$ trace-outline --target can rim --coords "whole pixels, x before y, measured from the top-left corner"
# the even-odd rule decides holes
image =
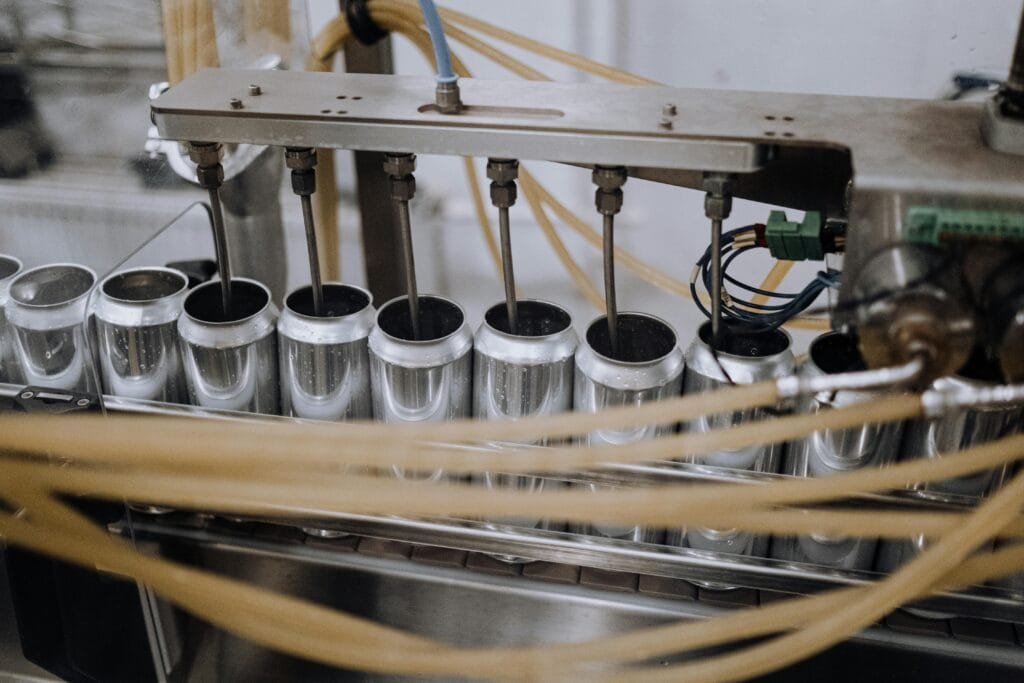
[[[783,329],[775,328],[771,329],[771,332],[780,336],[784,340],[785,344],[782,348],[775,348],[769,353],[753,355],[742,355],[723,350],[717,348],[713,348],[708,338],[710,339],[711,321],[703,322],[698,330],[697,339],[710,350],[713,349],[715,355],[719,357],[733,359],[740,361],[763,360],[782,355],[792,350],[792,338],[790,334]]]
[[[216,327],[230,327],[246,323],[258,317],[268,310],[272,303],[270,290],[262,283],[253,279],[241,277],[232,277],[231,281],[234,293],[234,285],[239,283],[253,286],[258,289],[265,299],[260,307],[244,316],[223,321],[208,320],[194,316],[188,309],[189,303],[197,294],[214,287],[220,287],[220,280],[212,280],[201,284],[193,288],[187,295],[183,304],[183,315],[190,320],[201,326]]]
[[[301,312],[293,306],[293,298],[299,294],[312,290],[312,285],[303,285],[294,289],[286,295],[283,303],[284,309],[293,315],[306,321],[317,322],[327,322],[340,320],[360,314],[373,305],[373,296],[367,289],[354,285],[332,281],[322,283],[325,293],[329,288],[358,293],[365,298],[364,303],[356,309],[342,314],[316,316]]]
[[[409,339],[397,336],[387,331],[381,324],[381,317],[390,308],[408,299],[407,295],[401,295],[386,302],[378,309],[375,318],[375,329],[388,340],[404,345],[415,346],[429,346],[443,342],[457,335],[466,324],[466,315],[464,309],[455,301],[446,297],[430,294],[420,294],[418,298],[421,306],[425,300],[433,300],[452,306],[460,316],[459,322],[453,326],[451,330],[445,334],[427,339]]]
[[[866,370],[866,365],[858,346],[857,338],[853,335],[838,331],[830,331],[815,338],[808,347],[808,358],[818,371],[826,375],[838,374]],[[825,357],[821,354],[830,354]]]
[[[157,266],[132,268],[118,271],[112,273],[102,280],[98,288],[101,295],[109,300],[125,305],[142,306],[174,297],[188,290],[188,279],[186,275],[177,269]],[[172,275],[180,280],[181,285],[173,291],[154,297],[143,299],[130,299],[112,295],[107,290],[107,286],[113,282],[115,278],[121,278],[140,273],[158,273]]]
[[[10,299],[19,306],[28,309],[40,310],[64,307],[77,302],[88,296],[95,286],[97,278],[96,274],[91,268],[78,264],[62,262],[42,265],[19,273],[11,283],[9,290]],[[28,277],[49,269],[63,269],[86,275],[88,280],[88,285],[71,297],[48,303],[35,303],[25,300],[19,296],[18,285]]]
[[[630,361],[617,359],[601,352],[594,347],[590,340],[590,331],[596,325],[605,323],[608,315],[599,315],[588,325],[583,335],[583,342],[595,355],[608,362],[627,367],[642,367],[657,364],[672,355],[679,347],[678,334],[670,323],[659,317],[649,313],[634,311],[625,311],[618,314],[619,322],[628,317],[640,317],[658,323],[671,333],[673,342],[665,352],[655,357],[640,361]]]
[[[9,264],[14,268],[6,272],[0,265],[0,282],[16,277],[23,270],[24,266],[23,262],[21,260],[14,256],[7,254],[0,253],[0,264]]]
[[[483,318],[483,325],[490,331],[505,338],[516,340],[525,340],[536,341],[554,338],[563,334],[568,330],[572,330],[574,326],[574,321],[570,312],[565,308],[547,300],[537,299],[523,299],[518,301],[519,306],[534,304],[551,307],[561,316],[565,318],[563,326],[556,330],[548,333],[534,335],[518,333],[514,334],[492,324],[491,317],[492,311],[503,311],[506,305],[504,301],[494,304],[485,311]],[[523,313],[521,307],[519,315]]]

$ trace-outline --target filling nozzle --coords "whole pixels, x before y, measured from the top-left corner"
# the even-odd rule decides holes
[[[192,142],[188,145],[190,158],[197,166],[196,173],[198,185],[208,190],[213,228],[213,233],[216,257],[220,280],[222,311],[228,318],[231,314],[232,288],[232,278],[223,210],[220,198],[220,189],[224,181],[224,170],[221,163],[224,153],[223,147],[220,143],[210,142]]]
[[[517,200],[517,189],[515,181],[518,177],[518,162],[514,160],[498,159],[489,159],[487,165],[487,177],[491,179],[490,194],[492,203],[499,211],[500,246],[501,250],[502,266],[509,330],[513,335],[518,334],[518,304],[516,294],[510,232],[509,209]]]
[[[616,296],[614,252],[614,217],[621,209],[623,201],[623,193],[621,189],[628,177],[626,169],[620,166],[616,167],[596,166],[593,171],[592,179],[597,188],[595,195],[595,204],[598,211],[603,217],[603,257],[606,312],[610,344],[613,356],[619,356],[618,321],[618,310]]]
[[[711,221],[711,311],[712,337],[717,340],[721,327],[723,291],[722,256],[721,241],[724,220],[728,218],[731,212],[732,200],[731,190],[732,178],[728,173],[705,173],[703,183],[706,193],[704,205],[706,217]]]
[[[316,151],[311,148],[286,148],[285,156],[287,166],[291,171],[291,177],[293,192],[300,197],[302,208],[310,273],[314,315],[318,317],[324,314],[324,299],[320,265],[311,197],[316,190],[315,166],[317,162]]]
[[[413,341],[420,338],[419,299],[414,260],[409,203],[415,194],[415,179],[413,174],[416,167],[416,158],[414,154],[390,154],[385,154],[384,169],[391,181],[391,196],[396,205],[403,249],[404,266],[409,312]]]
[[[789,400],[818,394],[824,392],[833,393],[841,391],[862,391],[886,388],[905,388],[918,382],[924,377],[928,362],[928,357],[921,353],[904,364],[900,365],[854,372],[813,376],[790,375],[776,380],[776,389],[780,400]]]

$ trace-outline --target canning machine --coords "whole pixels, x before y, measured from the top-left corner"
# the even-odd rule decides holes
[[[384,443],[374,476],[418,486],[455,485],[493,493],[653,491],[670,484],[748,484],[835,476],[930,460],[1021,432],[1024,368],[1024,32],[1020,31],[1009,78],[983,100],[943,101],[682,89],[665,86],[455,78],[438,51],[439,77],[284,70],[263,62],[255,68],[205,68],[151,91],[151,159],[206,191],[205,203],[188,209],[213,236],[213,262],[123,264],[134,244],[97,267],[66,260],[23,268],[18,251],[31,237],[6,235],[0,245],[0,390],[12,413],[188,417],[205,425],[267,425],[375,420],[399,429],[471,418],[494,424],[642,406],[749,386],[774,386],[771,401],[682,420],[593,424],[577,434],[500,434],[460,445],[467,458],[513,452],[543,464],[545,455],[588,446],[633,456],[584,468],[473,472],[392,462]],[[105,496],[76,499],[78,507],[139,550],[461,646],[566,643],[679,620],[698,620],[834,588],[870,585],[913,561],[936,542],[932,533],[874,537],[822,528],[802,535],[679,522],[535,514],[399,515],[321,508],[302,502],[258,510],[183,505],[144,496],[124,504]],[[55,559],[11,543],[5,550],[5,668],[76,680],[344,680],[379,677],[292,657],[213,625],[140,580]],[[1024,673],[1024,573],[919,598],[830,649],[778,673],[779,680],[845,674],[1019,680]],[[505,297],[487,309],[470,311],[450,296],[419,291],[414,246],[417,154],[485,158]],[[577,321],[560,302],[519,296],[512,257],[518,194],[544,192],[519,162],[557,162],[590,172],[603,251],[604,311],[593,321]],[[687,285],[706,323],[680,331],[656,315],[617,307],[615,220],[640,179],[703,192],[708,245]],[[322,276],[324,163],[333,150],[355,151],[368,279],[358,285]],[[856,509],[902,514],[966,512],[997,492],[1016,470],[1012,460],[951,478],[892,487],[845,501]],[[745,284],[729,267],[739,254],[756,248],[781,261],[828,261],[805,291],[781,295]],[[823,420],[852,406],[883,405],[905,395],[921,395],[913,411],[897,419],[877,418],[758,443],[750,425],[791,415]],[[280,210],[302,212],[309,284],[284,293],[278,244]],[[389,25],[371,3],[344,2],[354,34],[350,64],[379,62]],[[728,229],[733,197],[804,212],[802,220],[774,210],[763,224]],[[828,321],[804,354],[795,352],[787,325]],[[712,656],[708,648],[656,658],[661,665]],[[285,173],[295,200],[265,197]],[[986,550],[1012,547],[1002,539],[987,541]]]

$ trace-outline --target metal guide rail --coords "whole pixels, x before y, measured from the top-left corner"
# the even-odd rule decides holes
[[[881,574],[761,557],[739,555],[575,533],[558,523],[544,530],[476,520],[399,518],[394,516],[341,514],[297,507],[272,518],[225,514],[228,519],[282,528],[312,530],[312,535],[350,534],[434,548],[488,554],[510,560],[509,564],[535,561],[709,584],[793,594],[807,594],[830,588],[862,584],[876,580]],[[617,486],[675,483],[758,482],[790,478],[786,475],[735,470],[687,463],[666,462],[643,465],[610,465],[604,471],[564,478],[544,478],[556,486],[599,484]],[[978,586],[959,592],[938,595],[919,602],[919,608],[978,619],[1024,623],[1024,598],[1010,590],[989,586]],[[100,402],[106,411],[235,420],[285,420],[289,418],[208,409],[104,395]],[[860,496],[846,503],[877,509],[962,509],[974,502],[970,497],[948,498],[943,502],[921,498],[909,490]],[[130,524],[175,533],[206,524],[212,517],[199,511],[151,515],[140,513],[144,506],[133,511]],[[17,399],[25,394],[23,387],[0,383],[0,398]]]

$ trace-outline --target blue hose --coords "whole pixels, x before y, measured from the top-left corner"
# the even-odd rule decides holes
[[[452,68],[449,50],[442,23],[433,0],[419,0],[420,5],[432,44],[437,68],[437,74],[436,79],[438,83],[452,83],[458,80]]]

